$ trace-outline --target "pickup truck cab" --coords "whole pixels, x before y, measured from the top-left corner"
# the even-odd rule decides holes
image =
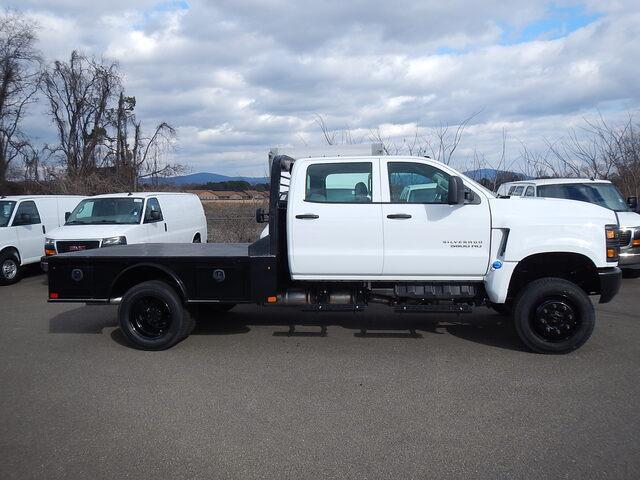
[[[257,221],[269,221],[268,234],[252,244],[135,245],[57,255],[49,260],[49,302],[119,303],[119,323],[130,344],[143,349],[165,349],[184,339],[194,326],[193,309],[204,304],[219,313],[239,303],[292,306],[313,311],[364,311],[369,303],[384,303],[398,312],[421,314],[468,313],[476,306],[487,305],[511,315],[521,340],[536,352],[565,353],[582,346],[592,333],[596,316],[589,295],[598,295],[601,303],[611,301],[619,288],[621,273],[618,267],[619,231],[615,212],[589,203],[541,198],[526,202],[504,200],[446,165],[422,157],[384,156],[333,157],[297,159],[278,154],[272,161],[269,212],[257,211]],[[429,189],[428,199],[407,193]]]
[[[640,216],[637,212],[637,197],[631,197],[625,199],[616,186],[607,180],[601,180],[574,178],[552,178],[510,182],[500,185],[497,194],[514,198],[542,197],[549,198],[560,198],[592,203],[615,211],[620,227],[620,251],[619,266],[626,275],[632,277],[640,276]]]

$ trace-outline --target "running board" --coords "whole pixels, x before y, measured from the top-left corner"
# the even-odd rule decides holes
[[[471,305],[466,304],[447,304],[443,305],[398,305],[393,309],[397,313],[472,313],[473,310]]]
[[[302,311],[328,312],[347,312],[354,311],[352,312],[364,311],[367,305],[361,304],[312,304],[304,307]]]

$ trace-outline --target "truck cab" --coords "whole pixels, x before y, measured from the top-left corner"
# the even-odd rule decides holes
[[[193,309],[207,304],[217,315],[239,303],[288,306],[319,312],[365,310],[370,303],[383,303],[398,312],[436,315],[469,313],[477,306],[489,306],[511,318],[522,341],[535,352],[566,353],[584,345],[593,330],[595,315],[589,295],[597,295],[600,302],[609,302],[618,291],[621,273],[617,266],[619,251],[619,226],[614,211],[584,202],[542,198],[519,202],[503,199],[446,165],[423,157],[373,155],[297,158],[277,154],[272,158],[269,210],[256,212],[257,221],[268,222],[268,233],[252,244],[132,245],[60,254],[50,258],[49,301],[119,304],[119,322],[124,335],[135,347],[156,350],[167,348],[186,338],[193,327]]]

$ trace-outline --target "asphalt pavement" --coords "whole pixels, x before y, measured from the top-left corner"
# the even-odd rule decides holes
[[[240,306],[219,319],[202,319],[193,335],[167,352],[144,352],[127,347],[116,324],[116,307],[46,304],[46,276],[32,274],[16,285],[0,288],[0,479],[90,478],[95,479],[166,479],[189,478],[216,479],[342,479],[509,478],[640,479],[640,280],[625,280],[620,294],[611,304],[597,305],[597,325],[591,340],[577,352],[561,356],[545,356],[525,351],[508,321],[485,308],[465,317],[397,315],[382,307],[372,307],[365,313],[302,313],[293,309]]]

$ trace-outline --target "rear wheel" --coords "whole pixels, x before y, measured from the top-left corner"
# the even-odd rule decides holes
[[[118,311],[120,328],[128,341],[135,347],[146,350],[161,350],[166,349],[176,344],[188,336],[194,328],[194,322],[175,290],[165,282],[155,280],[142,283],[132,288],[125,293]]]
[[[595,315],[594,308],[587,294],[580,288],[567,280],[556,278],[544,278],[535,281],[528,285],[520,294],[515,302],[514,315],[514,321],[517,332],[524,344],[532,350],[541,353],[568,353],[582,346],[590,337],[593,331],[595,323]]]
[[[0,285],[9,285],[19,281],[21,272],[19,259],[14,252],[7,252],[0,255]]]

